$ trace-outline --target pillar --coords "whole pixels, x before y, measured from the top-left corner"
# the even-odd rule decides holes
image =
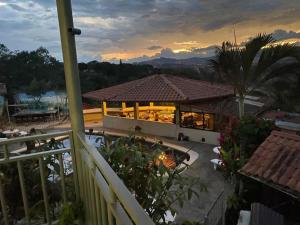
[[[102,103],[102,110],[103,116],[106,116],[107,114],[107,103],[108,102],[104,101]]]
[[[139,116],[139,104],[137,101],[134,106],[134,119],[137,120],[138,120]]]
[[[176,104],[175,109],[175,124],[179,126],[180,124],[180,106]]]
[[[126,102],[122,102],[122,110],[126,109]]]
[[[74,32],[73,20],[71,2],[70,0],[56,0],[58,16],[61,42],[63,57],[65,77],[67,93],[69,105],[69,111],[71,123],[72,131],[73,131],[71,139],[73,139],[75,154],[75,156],[72,156],[74,164],[77,171],[75,178],[75,186],[77,199],[78,201],[79,193],[78,187],[81,188],[77,182],[82,183],[81,173],[81,169],[79,161],[81,156],[79,152],[81,145],[79,140],[77,136],[79,134],[83,134],[84,130],[82,100],[78,68],[77,59],[75,40],[74,36],[76,32]],[[81,32],[77,32],[78,35]]]

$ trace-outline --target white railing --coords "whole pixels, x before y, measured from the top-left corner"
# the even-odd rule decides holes
[[[24,175],[23,165],[26,160],[37,160],[40,177],[40,182],[43,199],[45,220],[47,224],[51,224],[50,210],[48,194],[49,190],[46,184],[46,179],[48,179],[45,174],[45,168],[49,165],[45,165],[45,158],[49,156],[53,156],[57,157],[57,161],[60,173],[59,176],[61,184],[61,199],[62,203],[65,203],[71,199],[67,199],[65,178],[66,174],[65,173],[66,169],[63,160],[63,153],[69,153],[72,157],[74,154],[72,147],[56,149],[45,151],[39,151],[39,147],[43,146],[46,140],[56,137],[63,136],[72,140],[72,133],[68,131],[66,132],[60,132],[16,138],[5,140],[0,142],[0,146],[3,150],[3,156],[0,160],[0,167],[5,165],[9,168],[17,167],[20,189],[22,197],[23,207],[25,218],[25,224],[31,224],[32,222],[30,216],[30,209],[28,199],[28,188],[33,188],[26,186],[26,178]],[[1,171],[0,176],[0,187],[1,215],[3,222],[6,225],[12,224],[13,215],[9,215],[8,210],[10,206],[5,198],[10,197],[5,195],[5,186],[3,183],[3,176],[7,175]],[[30,141],[36,144],[37,152],[26,154],[21,153],[12,155],[9,150],[10,145],[14,145],[13,148],[19,147],[22,143]],[[78,188],[76,178],[74,175],[75,180],[74,184],[77,190]],[[22,148],[26,151],[26,149]]]
[[[23,137],[10,139],[0,142],[0,148],[3,148],[3,156],[0,160],[0,166],[7,165],[17,167],[24,212],[24,220],[26,224],[32,224],[30,209],[28,202],[26,179],[24,175],[23,163],[27,160],[37,160],[38,164],[44,207],[44,223],[53,224],[53,219],[50,214],[50,208],[48,195],[49,191],[46,182],[47,178],[45,172],[45,157],[50,156],[55,156],[58,160],[58,164],[60,169],[59,180],[61,183],[61,200],[62,204],[66,203],[70,201],[67,197],[65,180],[66,170],[64,163],[63,154],[67,153],[71,154],[73,167],[72,168],[74,180],[74,189],[77,197],[83,204],[84,221],[83,224],[94,225],[117,225],[121,224],[130,225],[135,224],[142,225],[154,225],[153,222],[109,165],[97,150],[97,149],[86,142],[84,134],[77,135],[76,140],[80,145],[79,149],[74,149],[73,139],[73,135],[71,131]],[[49,140],[50,138],[61,137],[70,138],[70,147],[37,152],[12,156],[10,152],[9,145],[29,141],[34,141],[40,143],[37,147],[43,144],[40,140]],[[9,206],[6,199],[3,181],[1,175],[2,171],[0,171],[0,198],[1,202],[0,225],[2,220],[5,225],[13,224],[8,210]]]
[[[79,181],[81,189],[81,196],[86,196],[83,198],[85,209],[91,209],[86,212],[87,224],[117,225],[122,224],[127,225],[131,225],[135,224],[140,225],[154,225],[153,222],[126,187],[119,177],[115,173],[106,161],[97,150],[96,148],[87,143],[83,134],[79,134],[78,137],[82,147],[80,150],[80,155],[78,160],[79,164],[78,173]]]

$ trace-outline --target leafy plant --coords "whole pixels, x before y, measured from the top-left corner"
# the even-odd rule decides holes
[[[239,120],[234,120],[229,123],[226,130],[222,135],[220,139],[221,151],[221,158],[223,166],[223,170],[225,173],[226,177],[233,175],[243,166],[252,155],[257,148],[269,135],[274,128],[274,123],[271,121],[256,118],[252,116],[246,116]],[[243,146],[243,157],[241,155],[240,147]],[[240,160],[243,158],[244,161]]]
[[[180,169],[176,168],[166,168],[159,158],[160,154],[165,151],[164,147],[159,143],[149,144],[143,139],[132,136],[119,138],[108,147],[103,147],[99,149],[101,153],[128,188],[134,195],[137,200],[153,220],[157,224],[166,222],[165,219],[165,215],[166,211],[170,210],[171,214],[175,215],[176,211],[174,207],[175,203],[177,203],[182,207],[185,201],[190,199],[194,196],[198,196],[197,192],[195,188],[199,188],[203,191],[206,188],[200,183],[198,179],[182,176],[181,173],[186,167],[186,166]]]

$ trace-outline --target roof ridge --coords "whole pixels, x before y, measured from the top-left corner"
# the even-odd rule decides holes
[[[300,136],[295,133],[290,133],[282,131],[273,130],[271,134],[272,135],[276,135],[287,138],[291,138],[296,139],[300,141]]]
[[[160,75],[162,78],[167,84],[168,85],[173,89],[182,97],[186,100],[188,100],[188,97],[183,93],[181,89],[176,86],[172,81],[167,78],[165,74],[162,74]]]

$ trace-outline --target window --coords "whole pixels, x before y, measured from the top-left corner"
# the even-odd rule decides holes
[[[180,125],[181,127],[198,129],[209,130],[214,130],[214,115],[212,114],[207,113],[189,112],[181,112]]]

